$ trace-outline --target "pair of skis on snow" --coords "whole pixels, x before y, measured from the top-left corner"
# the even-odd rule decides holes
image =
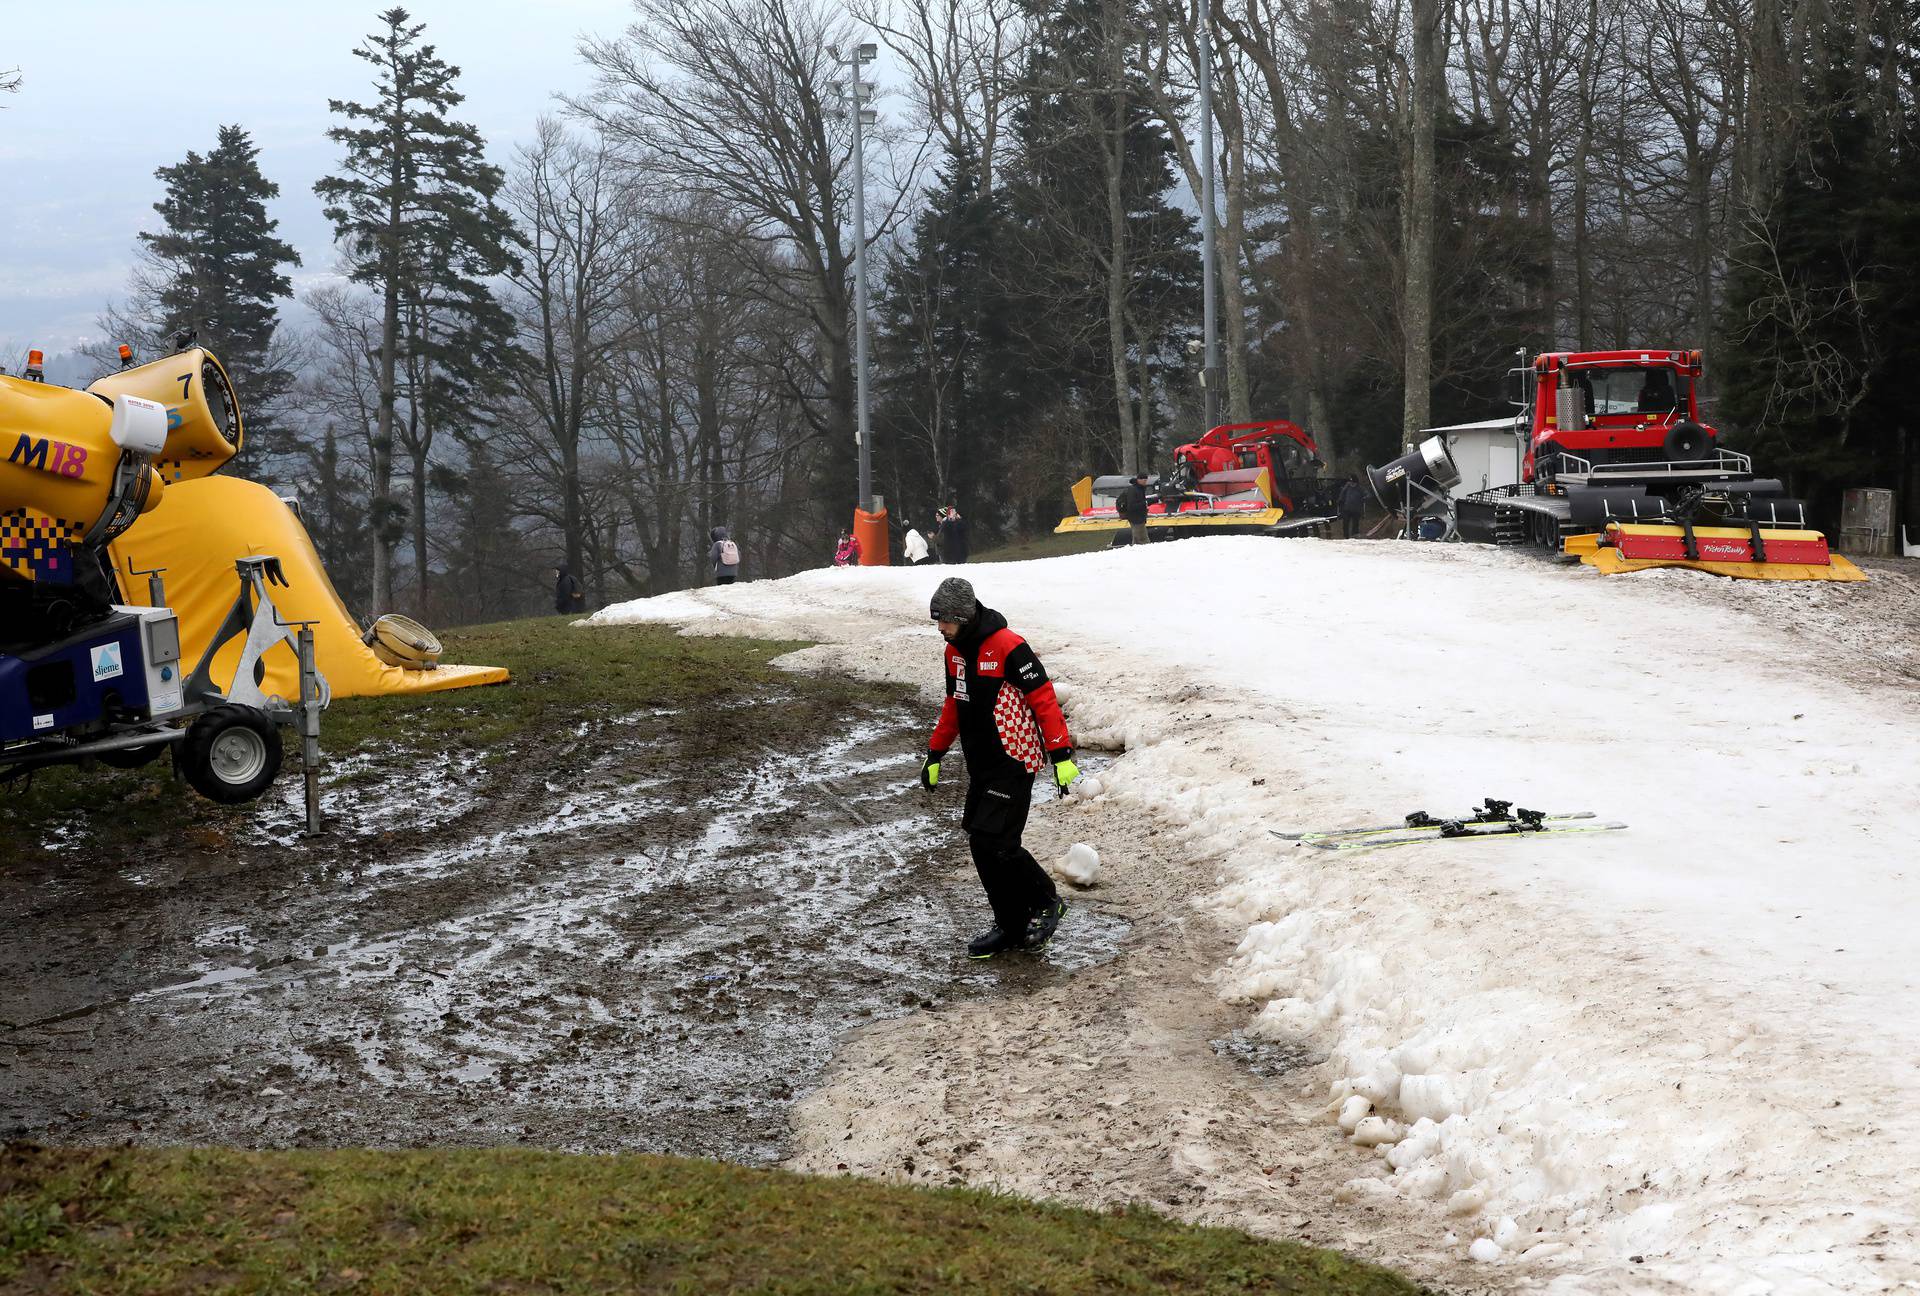
[[[1346,851],[1416,844],[1430,841],[1498,837],[1502,838],[1616,831],[1628,826],[1618,822],[1593,822],[1597,816],[1591,811],[1553,813],[1514,808],[1512,802],[1486,798],[1485,803],[1466,814],[1453,818],[1433,816],[1423,811],[1411,812],[1398,824],[1322,831],[1292,832],[1270,830],[1274,836],[1323,850]]]

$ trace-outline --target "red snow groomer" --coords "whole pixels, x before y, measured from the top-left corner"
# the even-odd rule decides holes
[[[1513,371],[1520,381],[1518,427],[1524,438],[1520,482],[1480,491],[1455,500],[1455,516],[1462,539],[1567,552],[1608,574],[1675,565],[1747,579],[1864,581],[1865,575],[1847,559],[1831,553],[1825,535],[1808,527],[1805,502],[1787,497],[1782,481],[1755,476],[1750,456],[1720,446],[1718,431],[1700,420],[1698,383],[1703,373],[1701,352],[1668,349],[1540,354]]]
[[[1315,442],[1299,427],[1286,419],[1215,426],[1197,441],[1176,447],[1172,471],[1149,481],[1148,531],[1294,535],[1324,533],[1335,518],[1296,511],[1296,497],[1305,506],[1309,492],[1317,493],[1320,483],[1312,477],[1295,478],[1286,462],[1291,454],[1296,466],[1321,467]],[[1063,519],[1054,533],[1124,532],[1129,524],[1117,514],[1117,497],[1131,482],[1125,475],[1083,477],[1071,488],[1077,514]]]

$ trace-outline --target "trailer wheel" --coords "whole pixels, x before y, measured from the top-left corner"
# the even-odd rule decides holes
[[[277,727],[267,715],[252,707],[230,704],[209,711],[194,721],[179,749],[179,763],[188,783],[208,799],[224,804],[238,804],[255,799],[272,783],[282,761],[282,746]]]

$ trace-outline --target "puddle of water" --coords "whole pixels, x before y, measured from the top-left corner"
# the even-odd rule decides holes
[[[1327,1056],[1300,1042],[1276,1041],[1251,1038],[1237,1029],[1230,1036],[1209,1042],[1215,1054],[1238,1064],[1256,1077],[1272,1079],[1324,1062]]]
[[[254,978],[259,970],[250,966],[229,966],[205,970],[197,978],[181,983],[163,986],[135,993],[127,1000],[132,1005],[164,997],[189,996],[195,992]]]

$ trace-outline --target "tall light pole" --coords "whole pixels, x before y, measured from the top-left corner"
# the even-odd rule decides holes
[[[852,124],[854,188],[854,267],[856,306],[855,368],[858,465],[858,509],[873,511],[868,384],[868,293],[864,253],[865,245],[863,127],[877,122],[877,113],[865,105],[873,87],[861,79],[861,68],[877,58],[877,44],[861,43],[843,57],[835,47],[828,52],[846,67],[844,93]]]
[[[1219,422],[1219,383],[1220,379],[1215,291],[1215,212],[1213,122],[1211,103],[1211,0],[1201,0],[1198,28],[1198,72],[1202,182],[1203,262],[1203,323],[1204,353],[1202,373],[1205,427],[1210,429]]]

